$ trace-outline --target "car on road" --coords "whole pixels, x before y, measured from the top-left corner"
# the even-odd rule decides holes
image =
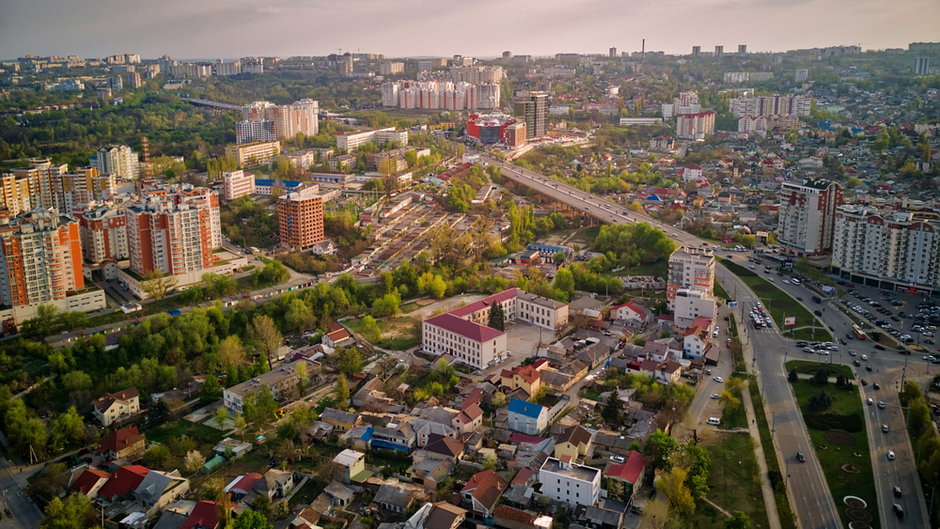
[[[796,460],[802,463],[806,461],[805,455],[800,451],[799,450],[796,454]]]
[[[892,491],[894,496],[897,497],[901,497],[903,493],[902,490],[901,486],[897,485],[893,487]]]
[[[712,377],[714,381],[719,383],[723,383],[723,378],[719,376]]]
[[[879,409],[885,409],[886,405],[887,404],[883,401],[879,401],[877,406],[878,406]]]
[[[862,359],[860,360],[867,361],[868,359],[868,358],[867,354],[862,354],[860,358]]]
[[[887,424],[882,424],[881,427],[882,432],[887,433],[889,432],[889,428]]]
[[[895,459],[896,457],[894,452],[890,450],[889,450],[886,455],[887,459],[890,461],[896,460]]]
[[[853,357],[857,355],[857,354],[854,350],[850,350],[849,349],[848,354]]]
[[[870,364],[866,364],[865,369],[870,372],[873,370],[871,365]]]
[[[867,405],[872,406],[874,402],[872,398],[867,398],[866,401]]]
[[[822,312],[818,310],[815,310],[814,313],[817,316],[822,316]]]
[[[859,367],[861,366],[861,362],[860,361],[856,359],[857,360],[853,360],[853,365],[857,367]]]
[[[902,518],[904,517],[904,513],[903,508],[900,504],[895,503],[894,505],[893,503],[893,510],[895,514],[896,514],[898,518]]]
[[[720,397],[721,396],[717,393],[712,393],[710,397],[712,399],[719,399]]]
[[[877,350],[885,351],[886,350],[885,347],[880,344],[875,344],[874,347]]]

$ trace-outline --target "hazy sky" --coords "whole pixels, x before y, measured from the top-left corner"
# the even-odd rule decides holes
[[[138,53],[145,58],[167,54],[175,58],[233,58],[251,55],[324,55],[338,50],[382,53],[388,56],[449,55],[496,56],[506,49],[516,54],[548,55],[558,52],[604,53],[613,45],[621,51],[639,51],[641,39],[646,38],[647,49],[687,54],[693,44],[708,50],[721,43],[729,52],[746,43],[750,51],[771,51],[857,43],[867,50],[906,46],[911,41],[940,41],[940,0],[271,0],[263,2],[248,0],[0,0],[0,57],[11,58],[26,54],[100,57],[117,53]]]

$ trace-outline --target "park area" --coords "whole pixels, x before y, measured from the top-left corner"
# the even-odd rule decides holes
[[[788,294],[752,271],[728,260],[722,259],[721,263],[732,272],[741,278],[759,298],[770,313],[779,328],[784,329],[785,335],[793,339],[819,341],[832,341],[832,336],[828,329],[823,325],[800,303]],[[784,321],[785,316],[795,316],[797,325],[791,330],[785,330]]]
[[[768,528],[769,525],[761,490],[761,476],[755,456],[753,442],[747,433],[719,432],[702,440],[702,445],[710,455],[708,482],[709,488],[707,499],[715,505],[728,512],[743,511],[750,519],[753,529]],[[707,502],[700,502],[693,515],[687,520],[688,526],[700,529],[723,529],[729,517]]]
[[[815,450],[815,454],[822,468],[843,523],[847,525],[851,522],[864,522],[866,527],[879,527],[878,506],[862,403],[860,396],[849,369],[844,366],[834,366],[798,361],[786,363],[793,389]],[[842,499],[848,496],[855,496],[867,502],[868,508],[847,508]]]

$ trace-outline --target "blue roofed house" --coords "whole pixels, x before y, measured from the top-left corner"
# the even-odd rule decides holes
[[[538,435],[547,428],[549,421],[549,409],[541,405],[525,401],[514,397],[510,402],[508,408],[508,423],[509,429],[531,435]]]

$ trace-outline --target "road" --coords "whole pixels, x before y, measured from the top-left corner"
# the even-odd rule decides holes
[[[32,502],[25,493],[26,480],[29,474],[40,469],[42,465],[29,467],[19,467],[4,457],[0,456],[0,493],[3,505],[0,505],[0,510],[8,508],[13,517],[4,517],[4,527],[18,526],[27,529],[32,529],[38,527],[42,519],[42,513]],[[8,443],[4,435],[0,432],[0,444],[6,447]],[[26,473],[20,472],[26,468]]]

